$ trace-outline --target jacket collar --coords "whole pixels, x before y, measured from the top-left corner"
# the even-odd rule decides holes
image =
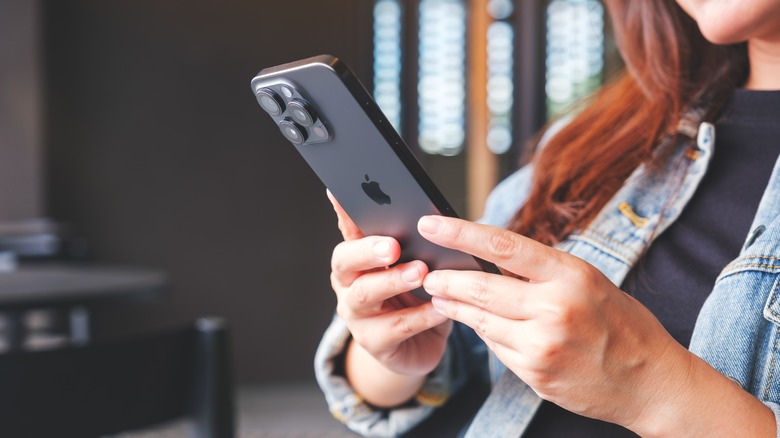
[[[672,157],[659,169],[650,170],[646,164],[637,168],[624,185],[585,229],[572,235],[560,244],[559,248],[587,260],[598,268],[617,285],[621,284],[627,275],[655,238],[677,219],[700,183],[710,162],[714,148],[715,130],[712,124],[705,122],[700,124],[696,133],[696,148],[692,149],[687,145],[691,142],[675,140],[684,136],[694,136],[690,127],[681,126],[677,135],[668,137],[666,141],[675,141]],[[669,184],[678,179],[680,184]]]

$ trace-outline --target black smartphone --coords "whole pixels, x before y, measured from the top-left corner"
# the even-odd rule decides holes
[[[431,214],[457,217],[455,212],[359,80],[343,62],[333,56],[323,55],[261,70],[251,81],[251,87],[261,107],[279,128],[282,134],[298,151],[342,206],[364,235],[384,235],[396,238],[402,248],[400,263],[417,259],[426,263],[430,269],[469,269],[500,273],[499,269],[493,264],[466,254],[432,244],[420,236],[416,227],[420,217]],[[414,295],[429,299],[428,294],[419,288]]]

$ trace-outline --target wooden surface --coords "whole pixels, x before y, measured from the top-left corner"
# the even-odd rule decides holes
[[[488,129],[487,86],[487,31],[491,21],[487,11],[487,0],[474,0],[470,2],[469,19],[469,49],[468,57],[469,61],[468,72],[470,85],[468,91],[469,112],[467,146],[467,205],[468,219],[475,220],[481,218],[487,197],[497,182],[498,171],[496,156],[488,149],[486,141]]]

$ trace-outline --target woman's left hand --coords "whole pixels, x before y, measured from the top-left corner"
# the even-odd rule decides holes
[[[595,267],[576,257],[503,229],[440,216],[426,216],[417,224],[421,235],[435,244],[465,252],[494,263],[509,274],[504,276],[482,272],[446,270],[432,272],[424,279],[424,287],[433,297],[433,305],[441,313],[473,328],[503,363],[543,398],[576,413],[633,428],[640,417],[654,414],[686,384],[694,360],[692,355],[672,338],[650,311],[617,287]]]

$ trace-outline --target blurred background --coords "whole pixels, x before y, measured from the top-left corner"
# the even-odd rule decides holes
[[[260,69],[323,53],[336,55],[352,67],[459,213],[474,220],[479,217],[490,189],[525,160],[524,146],[551,117],[563,113],[577,100],[588,95],[620,67],[603,7],[598,0],[458,0],[202,1],[0,0],[0,272],[0,346],[0,352],[27,351],[95,342],[185,324],[203,316],[220,316],[229,323],[231,360],[243,430],[267,427],[272,410],[262,396],[308,407],[334,430],[344,431],[331,419],[315,387],[312,366],[315,347],[336,308],[328,277],[330,252],[340,237],[323,185],[257,104],[248,83]],[[76,297],[58,298],[59,288]],[[122,289],[115,297],[104,291]]]

